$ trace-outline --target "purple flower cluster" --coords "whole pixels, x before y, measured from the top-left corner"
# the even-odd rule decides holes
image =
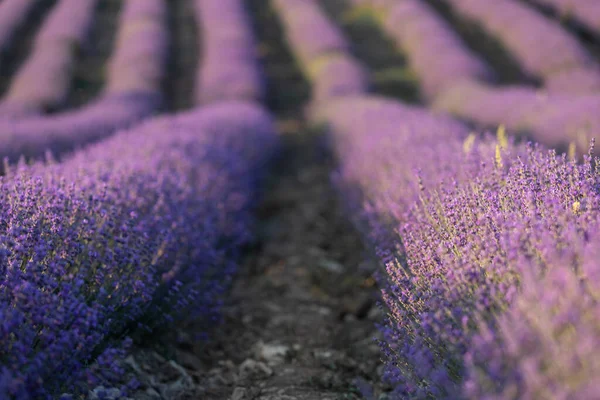
[[[21,24],[25,23],[28,15],[37,2],[34,0],[3,0],[0,4],[0,53],[4,51],[10,44],[16,31]]]
[[[161,94],[161,87],[166,71],[166,63],[168,52],[169,33],[167,23],[167,17],[166,0],[127,0],[123,5],[123,10],[120,17],[120,29],[117,35],[114,51],[108,66],[108,80],[105,92],[111,95],[138,92],[156,95]]]
[[[196,102],[202,104],[222,100],[240,100],[244,99],[260,101],[264,98],[265,86],[257,55],[257,48],[252,28],[242,0],[195,0],[196,18],[201,29],[202,46],[202,59],[196,81]]]
[[[386,32],[396,41],[408,58],[411,67],[420,79],[421,91],[427,99],[431,99],[458,82],[465,80],[491,80],[493,75],[490,69],[482,60],[472,53],[448,24],[429,6],[421,0],[406,0],[395,2],[375,2],[371,0],[359,0],[359,3],[372,8]]]
[[[387,358],[386,378],[395,386],[393,398],[435,399],[486,399],[593,398],[599,391],[600,371],[597,353],[600,343],[600,313],[598,293],[600,235],[600,172],[588,156],[583,164],[530,144],[515,145],[500,128],[497,137],[478,137],[457,121],[387,100],[361,97],[341,99],[317,110],[314,121],[326,123],[341,167],[335,179],[350,200],[386,269],[382,276],[383,296],[389,311],[382,346]]]
[[[262,108],[251,104],[226,102],[184,114],[155,119],[75,154],[63,163],[16,168],[0,181],[0,399],[58,398],[61,393],[85,392],[100,377],[85,370],[89,364],[104,354],[101,364],[110,365],[110,355],[105,352],[118,344],[133,329],[153,329],[182,317],[211,318],[219,302],[219,296],[235,268],[236,253],[251,233],[251,211],[261,176],[276,147],[277,140],[272,119]]]
[[[295,57],[304,73],[311,82],[313,87],[313,100],[319,101],[335,97],[360,94],[368,91],[369,87],[368,74],[364,68],[350,53],[350,46],[340,30],[327,18],[315,0],[272,0],[272,4],[282,22],[287,40]]]
[[[9,90],[0,106],[0,118],[7,115],[12,117],[25,115],[60,106],[65,102],[70,88],[76,53],[82,49],[92,23],[97,0],[61,0],[48,16],[37,35],[34,44],[31,54],[13,79]]]
[[[458,13],[480,25],[500,41],[520,63],[526,73],[543,79],[548,89],[556,92],[587,93],[600,91],[600,69],[591,56],[577,39],[566,31],[557,23],[538,13],[530,7],[515,0],[446,0]]]
[[[156,111],[162,103],[162,94],[160,90],[161,79],[165,71],[165,62],[167,47],[165,4],[163,0],[132,0],[124,3],[117,35],[117,44],[110,61],[106,87],[103,94],[93,102],[79,109],[49,116],[31,115],[26,118],[8,118],[0,119],[0,157],[8,157],[10,161],[16,161],[21,155],[30,158],[38,158],[49,151],[56,155],[108,136],[116,130],[128,127]],[[5,103],[3,109],[5,116],[13,112],[15,116],[24,111],[23,104]],[[49,23],[58,37],[69,33],[75,26],[60,29],[57,22]],[[76,3],[75,9],[62,8],[61,14],[68,14],[76,9],[83,10],[81,2],[74,0],[69,0],[59,5]]]
[[[538,142],[551,147],[565,147],[571,143],[575,144],[580,154],[586,153],[592,138],[599,138],[600,126],[600,96],[596,94],[582,95],[548,93],[524,86],[510,86],[503,88],[497,88],[474,82],[464,82],[453,87],[438,97],[433,104],[434,109],[445,111],[487,127],[493,127],[503,124],[511,130],[525,133]]]
[[[9,120],[0,120],[0,158],[7,158],[12,162],[16,161],[22,156],[28,158],[39,158],[49,151],[56,156],[91,142],[97,141],[110,135],[117,130],[130,126],[153,113],[161,104],[160,96],[136,93],[119,95],[105,96],[91,104],[79,109],[50,116],[31,116],[26,119]]]
[[[600,2],[593,0],[532,0],[536,3],[550,7],[557,11],[562,15],[572,17],[599,35],[600,35]]]

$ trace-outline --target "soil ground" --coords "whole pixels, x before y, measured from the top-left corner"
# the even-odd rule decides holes
[[[362,244],[361,238],[343,211],[343,206],[330,181],[334,165],[320,133],[309,129],[303,117],[303,110],[310,100],[310,88],[300,73],[284,42],[276,17],[263,0],[250,0],[249,5],[259,43],[258,51],[263,63],[268,81],[267,105],[276,117],[283,144],[282,155],[273,167],[258,214],[259,221],[257,242],[243,261],[223,310],[223,321],[205,342],[194,340],[195,334],[207,328],[190,322],[174,330],[172,335],[149,347],[137,348],[127,360],[128,370],[143,384],[131,397],[135,399],[329,400],[362,398],[356,386],[374,385],[375,394],[386,391],[379,382],[381,369],[376,324],[383,317],[378,305],[378,291],[371,276],[375,264],[371,262]]]

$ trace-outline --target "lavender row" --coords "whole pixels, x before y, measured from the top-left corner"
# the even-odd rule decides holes
[[[458,14],[478,24],[501,42],[519,62],[526,73],[543,79],[546,89],[556,92],[587,93],[600,91],[600,69],[583,45],[558,24],[538,13],[530,7],[515,0],[446,0]]]
[[[371,8],[388,35],[393,38],[407,56],[412,70],[416,73],[420,80],[422,92],[427,99],[431,99],[456,83],[466,80],[478,80],[487,81],[492,79],[493,74],[488,66],[484,62],[471,52],[449,25],[439,17],[432,8],[420,0],[385,1],[363,0],[357,0],[354,5]]]
[[[315,0],[271,0],[271,4],[278,14],[283,26],[286,38],[303,72],[312,83],[313,89],[313,98],[317,101],[334,97],[365,93],[369,88],[368,75],[364,68],[350,53],[350,46],[340,30],[327,18]]]
[[[4,51],[10,44],[19,26],[26,22],[27,17],[36,4],[36,0],[3,0],[0,4],[0,53]]]
[[[36,114],[42,111],[59,107],[65,103],[70,88],[75,59],[84,46],[92,23],[97,0],[60,0],[44,22],[34,41],[34,45],[31,54],[14,77],[8,92],[0,105],[0,117],[7,116],[13,117],[26,115],[31,113]]]
[[[202,59],[196,80],[196,102],[202,104],[222,100],[244,99],[262,101],[265,94],[265,85],[257,55],[257,48],[252,28],[242,0],[195,0],[196,18],[201,29],[202,46],[201,44]]]
[[[556,11],[562,16],[572,17],[599,35],[600,35],[600,3],[595,0],[533,0],[534,2],[544,6],[550,7]]]
[[[526,86],[511,86],[503,88],[496,88],[474,82],[465,82],[455,86],[437,98],[432,107],[437,110],[448,112],[487,127],[494,127],[503,124],[511,130],[524,133],[536,141],[550,147],[565,149],[572,142],[580,153],[586,153],[591,139],[599,138],[600,126],[600,96],[596,94],[581,95],[546,93]]]
[[[108,66],[108,72],[109,78],[104,92],[109,95],[136,92],[148,93],[154,95],[160,95],[162,82],[166,74],[166,64],[169,47],[169,32],[167,24],[166,0],[127,0],[124,4],[120,19],[121,28],[117,35],[114,51]]]
[[[39,158],[49,151],[56,155],[66,152],[83,145],[109,136],[116,130],[128,127],[153,113],[161,106],[162,98],[160,87],[167,52],[165,6],[163,0],[128,0],[124,5],[120,18],[117,45],[111,57],[106,86],[100,97],[92,103],[82,108],[50,116],[32,116],[22,119],[8,119],[0,120],[0,157],[6,157],[12,162],[23,156],[30,158]],[[5,105],[5,111],[9,112],[9,106]],[[15,113],[21,110],[17,107]]]
[[[208,330],[219,303],[220,295],[231,279],[240,247],[251,237],[252,211],[262,174],[276,147],[277,137],[271,117],[259,107],[251,104],[226,102],[184,114],[152,120],[78,153],[63,163],[23,167],[0,181],[0,321],[0,398],[57,398],[62,393],[78,394],[98,384],[98,379],[110,379],[110,358],[126,333],[154,331],[183,317],[205,318]],[[101,354],[100,371],[85,369]]]
[[[387,364],[385,377],[394,387],[393,399],[486,399],[595,398],[600,380],[598,349],[600,345],[599,280],[600,170],[594,170],[589,156],[582,165],[535,145],[515,145],[501,128],[497,137],[471,135],[462,123],[386,100],[360,97],[343,99],[320,108],[313,120],[326,123],[340,164],[336,180],[386,269],[382,275],[383,297],[389,311],[382,346]]]

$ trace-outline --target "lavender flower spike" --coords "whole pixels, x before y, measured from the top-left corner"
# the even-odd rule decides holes
[[[120,372],[109,368],[85,369],[102,354],[101,366],[111,366],[111,347],[119,346],[124,333],[151,330],[185,317],[205,318],[208,325],[213,319],[222,293],[231,279],[241,245],[247,242],[252,233],[252,209],[265,168],[276,147],[277,139],[271,117],[257,105],[229,102],[170,117],[155,119],[75,154],[63,163],[19,168],[0,180],[0,372],[0,398],[58,398],[62,392],[78,396]]]
[[[261,101],[264,97],[265,85],[261,69],[258,60],[254,35],[242,0],[195,0],[196,18],[202,30],[202,60],[198,70],[195,95],[197,103],[207,103],[215,101],[230,99],[243,99]]]
[[[0,116],[19,116],[59,107],[65,102],[70,88],[76,53],[83,48],[91,25],[97,0],[61,0],[48,16],[37,35],[32,52],[14,78],[7,94],[0,105]]]

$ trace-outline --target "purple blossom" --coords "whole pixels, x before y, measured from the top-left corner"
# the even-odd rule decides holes
[[[108,66],[108,72],[109,78],[104,92],[111,95],[135,92],[151,93],[155,95],[160,93],[163,79],[166,73],[166,63],[168,51],[169,32],[168,34],[166,0],[128,0],[124,3],[119,23],[123,28],[119,30],[115,43],[115,48]]]
[[[88,384],[111,377],[98,374],[112,363],[123,335],[134,330],[151,330],[181,317],[211,318],[219,304],[219,297],[234,271],[239,248],[251,235],[251,213],[261,175],[276,146],[277,139],[271,117],[258,106],[242,103],[223,103],[176,116],[155,119],[75,154],[61,164],[19,166],[0,180],[0,397],[24,398],[54,398],[61,393],[77,393],[89,390]],[[98,371],[85,370],[101,354]]]
[[[343,34],[326,16],[314,0],[274,0],[273,5],[281,20],[287,40],[293,53],[305,75],[312,83],[313,91],[313,100],[318,103],[329,98],[359,94],[367,92],[370,86],[367,72],[361,64],[350,54],[349,45]]]
[[[515,144],[501,129],[496,137],[470,135],[466,126],[448,118],[383,99],[358,97],[339,100],[318,109],[312,120],[326,123],[340,166],[335,179],[386,269],[382,274],[383,296],[389,310],[382,347],[387,359],[386,377],[395,387],[393,398],[479,399],[542,398],[549,393],[560,398],[593,398],[597,393],[600,376],[597,359],[600,344],[597,287],[600,214],[600,173],[587,156],[582,165],[534,144]]]
[[[198,103],[207,103],[219,100],[234,99],[240,100],[244,99],[261,101],[264,97],[265,87],[260,66],[258,62],[256,45],[253,32],[243,2],[239,0],[195,0],[196,19],[202,30],[202,61],[198,71],[195,97]]]
[[[453,87],[438,97],[433,104],[434,109],[452,113],[460,117],[488,127],[493,127],[503,124],[511,130],[525,133],[538,142],[551,147],[566,147],[573,142],[581,155],[587,151],[591,139],[598,136],[600,129],[600,96],[595,94],[581,95],[550,93],[523,86],[512,86],[497,88],[473,82],[464,82]]]
[[[521,65],[524,71],[532,76],[539,77],[546,81],[552,81],[556,76],[560,76],[557,81],[552,84],[553,89],[563,92],[582,93],[588,93],[600,90],[600,69],[591,56],[577,39],[562,28],[559,23],[552,21],[525,4],[514,0],[446,0],[456,12],[480,25],[503,44],[511,53]],[[569,73],[572,69],[594,71],[583,75]],[[586,79],[584,84],[577,80],[582,78]]]
[[[25,23],[29,14],[36,4],[36,0],[3,0],[0,4],[0,53],[4,51],[9,46],[16,31],[21,24]]]
[[[536,3],[550,7],[557,11],[563,16],[573,17],[579,22],[586,26],[600,36],[600,3],[595,0],[532,0]]]
[[[465,80],[477,80],[488,81],[492,79],[493,75],[490,68],[482,60],[472,53],[448,24],[429,6],[421,0],[385,1],[360,0],[356,2],[374,9],[385,31],[396,41],[408,58],[410,66],[419,78],[424,96],[428,99],[432,99],[437,95],[458,82]]]
[[[96,4],[96,0],[81,1],[77,0],[61,0],[47,17],[36,36],[31,53],[12,80],[10,88],[0,105],[0,117],[7,115],[12,117],[36,113],[41,110],[59,107],[65,102],[70,88],[76,53],[81,50],[86,40],[89,29],[91,25]]]

